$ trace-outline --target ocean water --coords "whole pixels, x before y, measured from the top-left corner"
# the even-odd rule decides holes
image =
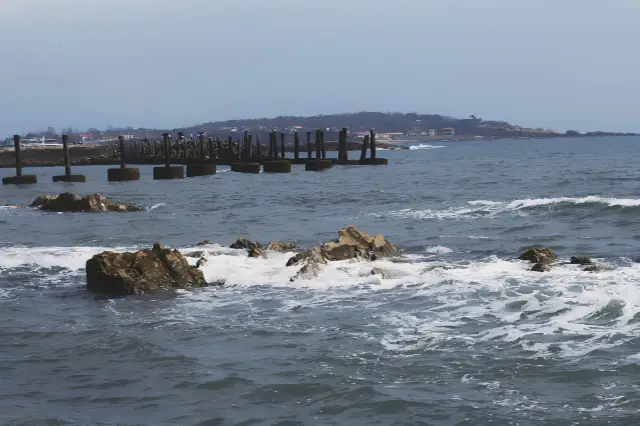
[[[108,184],[104,167],[73,168],[87,176],[88,184],[52,184],[50,178],[60,169],[35,169],[41,182],[33,187],[0,187],[0,204],[29,202],[39,195],[66,190],[82,194],[100,192],[115,200],[146,204],[148,212],[124,214],[60,214],[0,206],[0,423],[10,425],[418,425],[636,425],[640,423],[640,205],[640,138],[417,144],[411,150],[379,152],[391,161],[387,167],[336,167],[324,173],[307,173],[297,165],[291,175],[242,175],[220,167],[217,176],[170,181],[151,181],[151,167],[142,167],[142,181]],[[225,280],[227,285],[165,297],[154,296],[115,298],[92,295],[85,290],[85,260],[104,249],[124,250],[148,247],[157,241],[186,252],[204,250],[208,261],[202,269],[208,281]],[[244,252],[227,248],[239,235],[262,241],[292,241],[305,248],[336,238],[339,228],[352,224],[370,233],[382,233],[405,252],[400,258],[373,262],[335,262],[314,279],[288,282],[295,271],[285,266],[289,253],[270,253],[267,259],[249,259]],[[528,271],[531,266],[516,259],[520,252],[531,246],[549,246],[565,260],[574,255],[591,256],[604,270],[591,274],[569,264],[543,274]],[[384,278],[369,275],[374,266],[385,270]],[[202,248],[194,245],[204,238],[212,242]]]

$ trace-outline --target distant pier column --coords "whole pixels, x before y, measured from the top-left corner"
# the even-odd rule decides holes
[[[153,168],[153,180],[163,180],[180,179],[184,178],[184,168],[182,165],[178,166],[171,166],[171,150],[169,138],[169,133],[163,133],[163,142],[165,161],[165,165],[163,166]]]
[[[286,157],[286,133],[281,133],[280,137],[281,153],[281,159],[285,159]]]
[[[135,168],[127,168],[125,163],[126,159],[126,154],[124,140],[123,136],[119,136],[118,139],[120,155],[120,168],[111,168],[107,170],[107,177],[109,182],[134,181],[140,179],[140,173],[139,169]]]
[[[65,174],[56,176],[53,177],[53,182],[86,182],[86,179],[84,175],[71,175],[70,161],[68,141],[68,135],[62,135],[63,148],[64,156],[64,162]]]
[[[322,155],[321,146],[321,132],[318,128],[316,131],[315,140],[316,155],[315,160],[320,160]]]
[[[294,134],[294,158],[295,160],[299,160],[300,159],[299,155],[300,145],[300,140],[299,135],[297,131],[295,131]]]
[[[311,159],[312,157],[312,153],[311,136],[311,132],[309,131],[307,131],[306,135],[307,153],[307,159]]]
[[[215,164],[207,163],[205,161],[205,137],[203,133],[200,133],[199,138],[199,163],[197,164],[191,163],[187,165],[187,177],[207,176],[216,174],[217,169]]]
[[[369,159],[362,159],[358,162],[363,165],[388,165],[388,159],[384,158],[376,158],[376,134],[374,129],[371,129],[369,137],[370,141],[370,149],[371,155]],[[366,139],[365,142],[366,144]]]
[[[208,144],[209,162],[211,163],[215,163],[214,148],[214,142],[212,137],[209,137],[208,140]]]
[[[23,175],[22,172],[21,146],[20,139],[20,135],[13,135],[15,153],[16,171],[16,176],[2,178],[3,185],[14,184],[22,185],[25,184],[37,184],[37,175]]]

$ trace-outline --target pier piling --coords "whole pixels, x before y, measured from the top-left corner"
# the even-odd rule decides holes
[[[362,165],[388,165],[388,159],[384,158],[376,158],[376,137],[375,130],[371,128],[369,137],[370,143],[370,158],[366,159],[366,158],[362,159],[362,155],[359,163]],[[364,152],[366,153],[366,149],[367,148],[363,147]]]
[[[22,164],[21,153],[20,136],[15,134],[13,138],[14,142],[15,155],[16,167],[16,176],[2,178],[3,185],[12,184],[16,184],[20,185],[25,184],[37,184],[37,175],[22,175]]]
[[[216,164],[208,163],[205,162],[205,138],[204,134],[200,133],[199,138],[199,163],[192,163],[188,164],[186,172],[188,177],[204,176],[213,175],[217,173]]]
[[[127,168],[125,162],[126,158],[126,154],[124,140],[123,136],[119,136],[118,139],[120,155],[120,168],[111,168],[107,170],[107,178],[109,182],[133,181],[140,179],[140,173],[139,169],[135,168]]]
[[[68,141],[68,135],[62,135],[64,162],[65,174],[63,175],[53,176],[53,182],[86,182],[86,179],[84,175],[71,175],[70,161]]]
[[[153,180],[163,180],[180,179],[184,178],[184,167],[180,165],[181,166],[171,166],[171,150],[169,138],[169,133],[163,133],[163,143],[165,162],[165,166],[153,167]]]

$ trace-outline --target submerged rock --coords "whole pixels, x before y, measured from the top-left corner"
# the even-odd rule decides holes
[[[601,272],[601,270],[602,270],[600,266],[593,264],[590,265],[583,268],[583,271],[588,272]]]
[[[258,242],[250,241],[250,240],[244,237],[240,237],[236,242],[230,245],[230,248],[235,249],[244,249],[249,250],[255,248],[260,248],[263,246]]]
[[[556,262],[558,259],[557,255],[549,248],[533,248],[526,251],[518,257],[521,260],[528,261],[532,263],[549,264]]]
[[[135,212],[146,210],[143,206],[131,204],[109,202],[102,194],[92,194],[84,197],[70,193],[64,193],[57,195],[38,196],[29,207],[35,207],[45,211],[62,212]]]
[[[384,279],[386,279],[390,277],[388,273],[384,269],[380,268],[373,268],[370,273],[369,275],[372,275],[379,276]]]
[[[369,260],[375,260],[379,258],[397,256],[400,252],[381,234],[373,236],[359,230],[352,225],[339,231],[339,235],[336,241],[323,244],[322,246],[307,250],[297,254],[288,260],[287,266],[302,265],[302,267],[296,275],[290,279],[293,281],[301,277],[306,278],[316,276],[323,266],[329,261],[337,261],[354,259]]]
[[[538,272],[547,272],[551,270],[551,265],[547,263],[536,263],[531,269],[531,271]]]
[[[166,249],[163,245],[156,243],[153,248],[134,252],[119,253],[107,251],[94,256],[86,262],[87,288],[91,291],[117,296],[203,287],[207,285],[202,272],[196,267],[190,266],[186,258],[177,250]]]
[[[260,247],[254,247],[248,250],[248,256],[251,258],[266,258],[266,256]]]
[[[292,243],[278,242],[269,242],[266,248],[266,250],[273,251],[287,251],[294,250],[297,248],[296,244]]]
[[[589,257],[584,257],[572,256],[570,259],[570,264],[579,265],[584,265],[582,266],[589,265],[593,265],[593,263]]]

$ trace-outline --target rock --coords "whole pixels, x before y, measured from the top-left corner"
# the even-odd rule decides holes
[[[4,207],[19,208],[21,208],[26,207],[22,204],[5,204]]]
[[[244,237],[240,237],[235,243],[231,244],[230,248],[237,249],[245,249],[249,250],[253,248],[261,248],[262,246],[259,242],[255,242],[251,241]]]
[[[210,244],[210,240],[204,240],[200,241],[197,245],[198,246],[202,246]]]
[[[374,275],[379,276],[384,279],[389,278],[389,274],[384,270],[381,268],[373,268],[370,273],[369,275]]]
[[[116,296],[154,292],[169,291],[176,289],[186,289],[203,287],[207,285],[202,272],[196,267],[189,265],[186,258],[177,250],[166,249],[163,245],[156,243],[151,250],[147,249],[134,252],[119,253],[107,251],[94,256],[86,262],[87,288],[92,291]]]
[[[551,270],[551,268],[550,264],[546,263],[537,263],[529,270],[536,272],[547,272]]]
[[[321,250],[325,258],[330,261],[356,259],[375,260],[379,258],[397,256],[399,252],[381,233],[373,237],[366,233],[359,230],[352,225],[339,231],[339,236],[337,241],[323,244]]]
[[[206,263],[207,263],[208,260],[206,258],[202,257],[201,258],[200,257],[196,263],[196,268],[199,268]]]
[[[269,242],[266,248],[266,250],[273,251],[287,251],[294,250],[297,248],[296,244],[292,243],[276,242]]]
[[[319,247],[307,250],[297,254],[288,260],[286,267],[302,265],[300,269],[290,280],[292,282],[298,279],[308,279],[317,276],[327,262],[324,257]]]
[[[593,264],[590,265],[583,268],[583,271],[588,272],[601,272],[602,269],[597,265]]]
[[[38,208],[45,211],[64,212],[127,212],[144,211],[145,207],[132,204],[122,203],[115,203],[107,201],[103,195],[99,194],[94,194],[83,197],[70,193],[63,193],[58,195],[50,195],[37,197],[30,206]]]
[[[251,258],[266,258],[266,256],[260,247],[254,247],[248,250],[248,256]]]
[[[572,256],[570,259],[570,264],[579,265],[593,265],[593,263],[590,258],[586,257],[582,257]]]
[[[205,256],[206,252],[202,250],[198,250],[187,254],[185,256],[193,258],[200,258]]]
[[[518,257],[521,260],[528,261],[532,263],[550,264],[557,261],[558,257],[551,249],[547,248],[533,248],[526,251]]]

